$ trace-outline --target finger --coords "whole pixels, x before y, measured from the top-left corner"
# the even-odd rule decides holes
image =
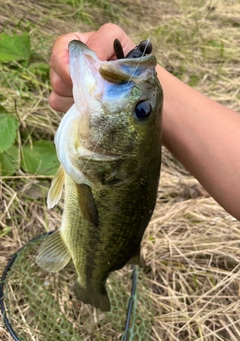
[[[50,70],[50,79],[53,91],[59,96],[68,97],[72,96],[72,84],[71,86],[64,81],[56,72],[52,67]]]
[[[129,51],[135,47],[135,45],[122,29],[118,26],[114,24],[109,23],[100,27],[100,29],[95,33],[90,35],[86,43],[90,49],[92,49],[97,55],[100,60],[105,60],[116,59],[113,45],[114,39],[118,38],[122,45],[125,56]]]
[[[80,40],[86,43],[89,38],[93,33],[94,32],[90,32],[83,34],[76,32],[68,34],[67,34],[60,37],[56,39],[53,45],[52,50],[50,61],[50,65],[52,69],[56,72],[63,81],[70,86],[72,86],[72,84],[69,73],[69,55],[68,46],[70,42],[70,41],[75,40],[75,39]]]
[[[52,91],[49,97],[49,104],[54,110],[62,112],[67,112],[74,102],[73,99],[73,97],[63,97],[58,95],[53,91]]]

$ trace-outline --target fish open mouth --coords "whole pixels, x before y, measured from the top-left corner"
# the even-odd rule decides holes
[[[140,82],[149,78],[150,74],[155,73],[156,60],[155,56],[149,55],[137,58],[126,58],[109,61],[100,61],[94,52],[88,48],[85,44],[78,40],[74,40],[69,43],[70,65],[70,72],[73,84],[73,94],[76,105],[82,106],[86,99],[93,96],[97,99],[100,99],[104,94],[109,93],[113,94],[113,92],[109,91],[108,87],[114,86],[114,84],[125,84],[129,83],[131,87]],[[124,97],[124,92],[127,96],[129,92],[129,87],[121,87],[122,97]],[[81,103],[77,101],[81,93]]]
[[[155,73],[156,58],[151,55],[140,58],[129,58],[119,59],[112,61],[100,61],[94,52],[89,49],[85,44],[78,40],[74,40],[69,43],[70,66],[70,73],[73,84],[73,95],[75,103],[64,116],[55,135],[55,142],[58,158],[66,173],[78,183],[88,183],[81,169],[83,164],[89,162],[89,160],[112,162],[127,157],[127,150],[124,155],[116,153],[117,148],[111,150],[101,143],[103,138],[108,133],[108,129],[98,127],[96,122],[96,113],[104,113],[103,105],[110,103],[114,106],[114,111],[122,112],[125,105],[129,100],[129,95],[133,87],[140,82],[147,80]],[[96,132],[96,138],[92,139],[90,135],[93,127],[91,120],[95,120]]]

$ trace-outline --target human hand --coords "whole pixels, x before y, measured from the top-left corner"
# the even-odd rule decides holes
[[[100,60],[114,60],[116,57],[113,46],[114,39],[118,38],[121,43],[125,55],[132,49],[136,46],[135,45],[123,30],[117,25],[109,23],[100,27],[98,31],[94,32],[81,33],[77,32],[71,33],[61,36],[55,40],[52,48],[52,52],[50,60],[50,79],[52,87],[52,91],[49,98],[49,103],[52,108],[58,111],[65,112],[70,108],[73,103],[72,90],[72,83],[69,72],[69,55],[68,46],[69,42],[76,39],[80,40],[96,53]]]

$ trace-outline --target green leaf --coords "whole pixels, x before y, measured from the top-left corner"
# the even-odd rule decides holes
[[[25,32],[21,35],[14,34],[13,36],[6,35],[8,34],[2,33],[0,35],[0,62],[4,62],[4,63],[16,61],[29,61],[31,54],[31,50],[29,34]]]
[[[3,176],[9,175],[13,175],[19,169],[20,165],[19,151],[17,146],[13,146],[8,149],[8,150],[1,154],[0,155],[0,174]]]
[[[47,141],[37,141],[33,142],[32,146],[29,145],[23,146],[22,151],[21,168],[26,172],[42,175],[54,175],[59,167],[59,162],[56,155],[55,147],[51,142]]]
[[[5,113],[1,113],[4,112],[3,107],[1,107],[0,110],[0,153],[4,152],[12,146],[16,138],[17,134],[18,123],[17,119],[9,114]]]

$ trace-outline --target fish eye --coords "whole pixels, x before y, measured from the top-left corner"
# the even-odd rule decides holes
[[[133,114],[136,119],[140,121],[144,121],[148,119],[151,114],[152,110],[151,104],[147,101],[140,101],[142,102],[138,102],[136,106]]]

